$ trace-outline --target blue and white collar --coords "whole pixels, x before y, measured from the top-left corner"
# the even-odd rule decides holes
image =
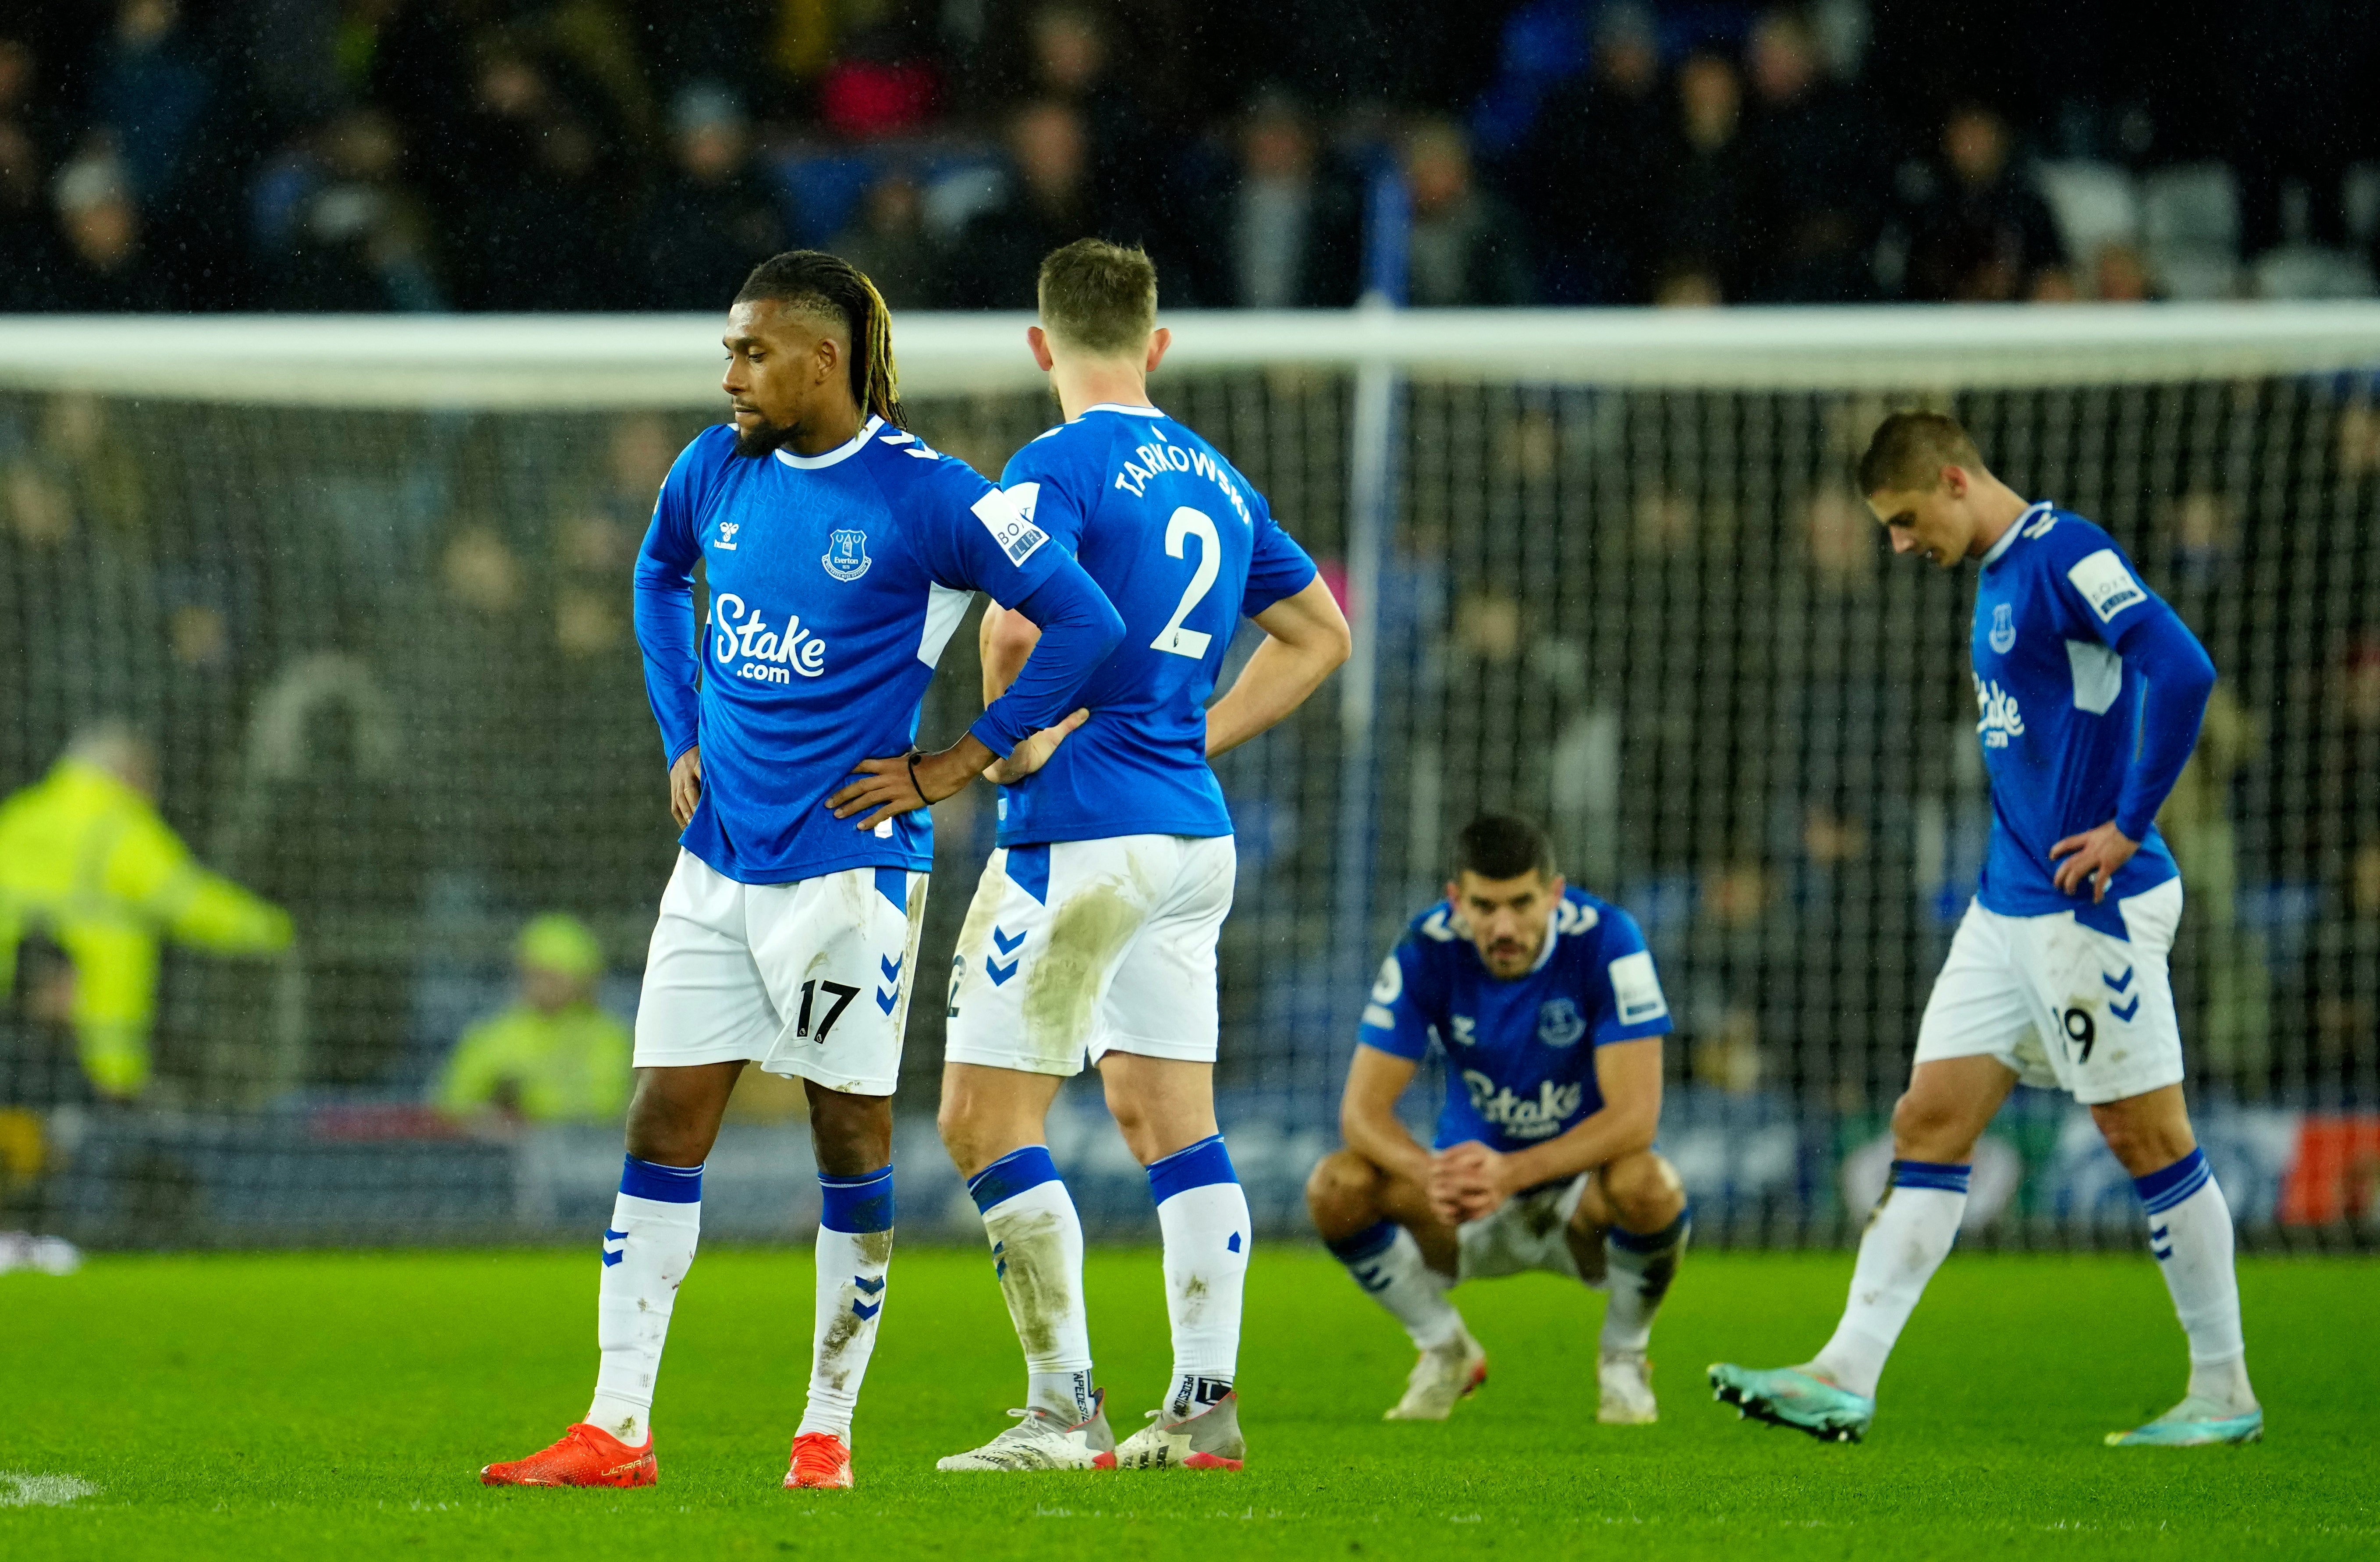
[[[1554,916],[1548,919],[1545,940],[1538,955],[1526,974],[1534,975],[1545,969],[1553,958],[1560,936],[1560,928],[1562,908],[1558,902]]]
[[[2047,515],[2054,507],[2052,502],[2045,500],[2031,505],[2016,518],[1981,560],[1982,567],[1987,567],[1996,563],[2011,546],[2022,531],[2040,517]]]
[[[1164,416],[1160,409],[1149,405],[1135,405],[1102,403],[1085,409],[1082,417],[1097,412],[1108,412],[1135,417],[1158,418]]]
[[[782,446],[775,452],[776,459],[796,470],[817,470],[834,466],[856,453],[879,432],[883,421],[880,416],[871,416],[850,440],[830,450],[812,457],[798,456]]]

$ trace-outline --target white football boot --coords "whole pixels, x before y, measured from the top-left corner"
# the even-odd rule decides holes
[[[1246,1447],[1237,1420],[1237,1395],[1233,1390],[1193,1415],[1176,1418],[1170,1409],[1149,1412],[1150,1422],[1118,1446],[1113,1457],[1117,1469],[1171,1469],[1241,1470]]]
[[[1643,1351],[1603,1351],[1598,1356],[1598,1422],[1609,1425],[1634,1425],[1654,1423],[1658,1418],[1657,1401],[1650,1385],[1651,1364]]]
[[[1444,1346],[1423,1350],[1410,1375],[1403,1397],[1382,1415],[1384,1420],[1447,1420],[1456,1401],[1472,1394],[1488,1376],[1485,1348],[1463,1328],[1459,1328],[1455,1338]]]
[[[1104,1413],[1104,1390],[1095,1393],[1090,1417],[1079,1424],[1068,1425],[1061,1416],[1035,1408],[1011,1410],[1018,1422],[978,1448],[937,1460],[939,1471],[1004,1471],[1112,1469],[1116,1467],[1116,1443]]]

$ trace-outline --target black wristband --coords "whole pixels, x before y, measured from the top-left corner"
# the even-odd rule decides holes
[[[922,802],[929,806],[932,800],[926,794],[917,775],[916,763],[919,752],[913,748],[905,757],[912,785]]]

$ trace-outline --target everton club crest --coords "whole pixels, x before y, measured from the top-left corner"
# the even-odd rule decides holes
[[[840,580],[852,582],[866,574],[872,562],[867,552],[865,531],[858,530],[835,530],[831,534],[829,550],[820,560],[828,574]]]
[[[1585,1035],[1586,1024],[1572,1000],[1567,997],[1559,997],[1541,1004],[1537,1034],[1539,1041],[1549,1047],[1561,1048],[1574,1044]]]
[[[2004,655],[2012,649],[2017,638],[2017,631],[2012,619],[2012,604],[2003,603],[1995,605],[1993,620],[1988,638],[1992,650]]]

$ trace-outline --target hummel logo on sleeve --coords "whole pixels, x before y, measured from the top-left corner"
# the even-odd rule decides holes
[[[1026,519],[1010,497],[995,488],[986,493],[970,507],[1015,566],[1023,566],[1048,540],[1048,534]]]
[[[2145,600],[2146,595],[2113,549],[2102,549],[2082,558],[2067,572],[2068,578],[2103,623],[2110,621],[2121,610]]]

